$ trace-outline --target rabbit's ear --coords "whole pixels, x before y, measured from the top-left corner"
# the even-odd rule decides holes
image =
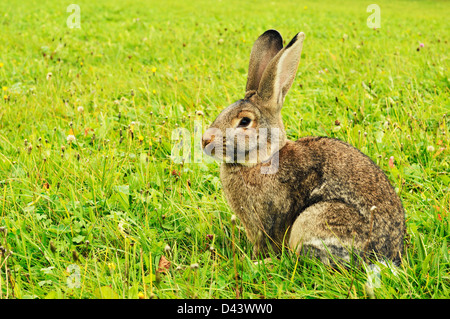
[[[262,76],[264,71],[269,63],[283,47],[283,41],[281,36],[279,32],[275,30],[268,30],[261,35],[255,42],[251,52],[249,65],[248,76],[246,87],[246,92],[258,89],[260,82]]]
[[[272,113],[280,110],[286,95],[292,84],[296,74],[301,56],[302,47],[305,36],[303,32],[300,32],[293,38],[289,44],[285,47],[274,57],[266,68],[262,76],[258,89],[258,94],[262,99],[267,108],[271,108]]]

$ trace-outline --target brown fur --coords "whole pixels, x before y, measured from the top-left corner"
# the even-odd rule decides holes
[[[284,245],[299,253],[311,253],[326,262],[330,261],[330,253],[335,258],[349,261],[354,254],[364,257],[378,256],[399,263],[403,249],[403,238],[405,230],[404,213],[401,202],[382,170],[365,155],[355,148],[339,140],[323,137],[305,137],[295,142],[287,140],[281,117],[281,109],[285,95],[292,84],[298,66],[304,35],[300,33],[284,48],[274,55],[273,48],[277,48],[281,37],[275,30],[269,30],[255,42],[250,62],[246,97],[225,109],[210,127],[223,133],[224,139],[213,138],[205,132],[203,139],[203,148],[214,147],[220,144],[224,146],[222,153],[213,154],[217,159],[228,159],[221,167],[220,175],[225,195],[230,206],[243,223],[249,239],[254,245],[255,253],[266,253],[268,245],[277,252]],[[257,163],[236,163],[236,153],[230,157],[225,157],[226,145],[237,145],[252,136],[259,139],[260,128],[278,128],[282,134],[277,138],[269,133],[268,144],[273,150],[267,157],[258,157]],[[260,168],[270,166],[274,156],[278,156],[278,167],[275,173],[263,174]],[[239,133],[235,141],[225,140],[225,130],[231,126]],[[253,120],[247,128],[237,127],[244,114]],[[264,61],[253,61],[261,56],[265,57]],[[267,64],[262,75],[261,70],[263,64]],[[269,63],[266,56],[273,56]],[[250,152],[250,145],[244,152]],[[267,49],[271,52],[262,54]]]

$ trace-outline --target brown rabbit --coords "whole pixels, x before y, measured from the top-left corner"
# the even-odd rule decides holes
[[[327,263],[338,261],[350,261],[354,255],[367,259],[374,257],[391,260],[398,265],[402,256],[405,227],[404,211],[400,200],[384,173],[371,159],[352,146],[336,139],[324,137],[307,137],[294,141],[287,140],[282,120],[281,111],[285,96],[292,84],[299,64],[304,38],[304,33],[298,33],[284,49],[281,35],[276,30],[268,30],[257,39],[251,52],[245,97],[224,109],[203,136],[202,141],[204,152],[223,162],[221,166],[220,175],[225,195],[230,206],[243,223],[248,237],[253,244],[255,253],[266,253],[269,245],[277,252],[282,247],[289,247],[298,253],[310,253]]]

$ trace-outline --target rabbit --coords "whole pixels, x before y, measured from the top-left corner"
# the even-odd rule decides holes
[[[202,147],[204,152],[222,163],[220,169],[220,177],[225,197],[232,210],[242,223],[248,238],[253,245],[254,257],[266,257],[270,251],[278,253],[285,247],[300,255],[309,254],[328,264],[353,261],[357,255],[365,261],[376,258],[391,261],[397,265],[401,262],[405,229],[405,213],[400,199],[384,173],[370,158],[352,146],[337,139],[325,137],[304,137],[294,141],[288,140],[283,124],[281,110],[285,97],[293,82],[298,68],[305,36],[303,32],[298,33],[284,48],[281,34],[275,30],[268,30],[257,39],[251,50],[245,96],[222,111],[202,136]],[[254,150],[259,149],[256,156],[249,156]]]

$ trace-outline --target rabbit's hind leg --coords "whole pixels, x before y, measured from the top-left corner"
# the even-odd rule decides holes
[[[315,257],[327,264],[333,264],[337,262],[351,262],[353,256],[360,255],[364,252],[365,240],[369,231],[369,226],[366,220],[359,212],[356,208],[339,201],[328,201],[316,203],[304,210],[296,219],[292,227],[289,239],[289,245],[296,253]]]

